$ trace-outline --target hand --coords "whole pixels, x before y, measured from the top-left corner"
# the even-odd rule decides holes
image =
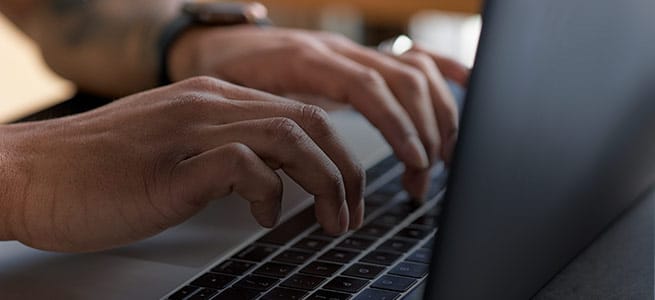
[[[353,105],[378,128],[407,167],[404,179],[406,189],[415,197],[422,197],[428,186],[428,166],[440,157],[448,162],[457,137],[458,127],[458,116],[455,102],[443,77],[452,79],[464,85],[468,77],[468,70],[455,62],[436,55],[418,47],[399,57],[384,54],[362,47],[343,37],[327,33],[285,29],[242,26],[241,27],[196,29],[184,34],[172,48],[170,64],[171,76],[176,80],[198,75],[209,75],[246,86],[279,94],[308,94],[325,96],[337,101],[342,101]]]
[[[6,178],[14,174],[10,189],[0,201],[10,237],[33,247],[48,250],[72,252],[101,250],[135,241],[156,234],[189,218],[213,200],[235,192],[250,202],[251,213],[260,224],[267,227],[275,225],[279,218],[282,184],[275,170],[282,169],[315,198],[317,220],[328,233],[338,234],[360,226],[363,218],[363,173],[340,142],[330,126],[325,112],[319,108],[291,101],[210,78],[196,78],[163,88],[127,97],[97,110],[66,118],[0,127],[2,138],[0,156]]]

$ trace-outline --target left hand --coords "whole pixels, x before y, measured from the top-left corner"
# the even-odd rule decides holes
[[[185,33],[171,48],[169,64],[171,78],[176,81],[199,75],[209,75],[245,86],[279,94],[300,94],[324,96],[333,100],[350,104],[362,113],[382,134],[389,143],[398,157],[407,166],[404,178],[405,189],[414,197],[422,197],[428,188],[428,166],[440,157],[448,163],[457,136],[458,128],[458,114],[454,99],[447,86],[445,77],[465,86],[468,79],[468,70],[460,64],[417,47],[400,56],[388,55],[359,45],[342,36],[329,33],[278,28],[262,28],[251,26],[194,29]]]

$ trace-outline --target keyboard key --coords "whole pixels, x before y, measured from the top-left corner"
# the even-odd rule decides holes
[[[342,263],[344,264],[349,262],[359,254],[360,253],[346,250],[332,249],[327,252],[320,257],[318,258],[321,260],[338,263]]]
[[[319,286],[325,279],[320,277],[305,275],[297,274],[292,276],[283,282],[280,286],[304,290],[313,290]]]
[[[393,268],[389,273],[395,275],[417,278],[422,278],[428,274],[428,264],[413,263],[407,262],[402,262]]]
[[[241,280],[234,285],[240,287],[247,289],[255,290],[263,292],[268,290],[280,280],[276,279],[262,276],[250,275]]]
[[[364,250],[371,246],[375,241],[370,239],[357,237],[348,237],[338,244],[337,247],[355,250]]]
[[[392,227],[390,226],[374,224],[369,224],[356,231],[353,235],[356,236],[366,236],[378,238],[384,236]]]
[[[331,291],[323,290],[319,290],[310,296],[307,300],[349,300],[351,297],[351,295]]]
[[[389,266],[399,259],[401,255],[393,253],[382,251],[373,251],[360,260],[363,262],[375,264],[380,265]]]
[[[199,287],[191,286],[185,286],[177,291],[167,299],[172,300],[182,300],[189,296],[200,289]]]
[[[222,274],[218,274],[209,272],[201,276],[193,281],[191,285],[209,288],[216,289],[223,289],[233,281],[237,278],[236,277]]]
[[[299,272],[319,276],[324,277],[330,277],[340,269],[341,265],[323,262],[316,261],[309,264]]]
[[[371,215],[378,211],[382,206],[373,204],[367,204],[365,205],[365,209],[364,218],[366,219]]]
[[[432,181],[429,187],[425,197],[426,200],[431,200],[433,199],[444,189],[445,185],[445,178],[439,178],[436,180]]]
[[[322,239],[330,241],[334,240],[337,237],[328,234],[324,232],[325,231],[321,228],[318,228],[309,235],[311,236],[309,237]]]
[[[402,179],[399,175],[398,177],[396,177],[390,181],[382,185],[376,192],[376,193],[390,196],[394,196],[404,190],[402,183]]]
[[[289,263],[298,265],[303,264],[313,256],[313,255],[314,254],[296,250],[288,250],[283,252],[274,258],[272,259],[275,261]]]
[[[367,279],[373,279],[387,268],[383,267],[364,264],[355,264],[350,267],[342,273],[343,275],[355,277]]]
[[[285,277],[297,267],[295,266],[286,264],[276,263],[266,263],[254,271],[255,274],[268,276],[272,277],[283,278]]]
[[[389,275],[385,275],[379,279],[372,284],[372,287],[382,289],[394,291],[399,292],[404,292],[408,290],[416,281],[416,279],[395,276]]]
[[[408,228],[407,228],[400,230],[396,235],[396,236],[404,238],[411,239],[421,240],[429,235],[432,231],[431,229]]]
[[[315,224],[316,221],[313,204],[288,220],[282,223],[258,240],[257,242],[278,245],[283,245],[297,237],[308,228]]]
[[[414,201],[412,200],[406,200],[404,201],[399,203],[393,206],[387,210],[387,213],[393,215],[399,216],[403,218],[412,213],[421,206]]]
[[[277,248],[269,246],[251,245],[236,255],[234,258],[255,262],[260,262],[268,257],[277,250]]]
[[[260,294],[260,292],[248,289],[236,287],[233,287],[226,290],[211,300],[251,300],[257,298]]]
[[[256,264],[248,262],[243,262],[232,260],[228,260],[213,268],[211,271],[217,273],[221,273],[239,276],[244,274],[252,268]]]
[[[394,300],[399,298],[400,294],[395,292],[381,290],[375,289],[366,289],[353,300]]]
[[[404,220],[405,216],[401,216],[385,213],[380,216],[379,216],[372,221],[372,224],[383,225],[391,226],[395,226],[400,223]]]
[[[440,213],[441,209],[442,208],[438,205],[437,205],[428,210],[425,214],[426,216],[433,217],[438,217]]]
[[[365,203],[367,206],[371,205],[378,206],[382,206],[390,202],[392,198],[392,197],[385,194],[373,193],[365,197]]]
[[[351,293],[355,293],[361,290],[365,286],[370,282],[367,280],[358,279],[339,276],[333,279],[324,286],[325,289],[333,290],[342,292]]]
[[[433,228],[437,226],[437,220],[435,217],[427,216],[422,216],[418,218],[411,224],[414,225],[420,226],[422,227]]]
[[[381,176],[390,170],[400,162],[397,159],[393,154],[385,159],[379,162],[372,167],[366,170],[366,178],[368,183],[371,183],[378,179]]]
[[[398,252],[400,253],[404,253],[410,250],[417,242],[418,241],[403,240],[395,238],[393,238],[383,243],[378,249],[378,250]]]
[[[434,244],[434,236],[431,238],[423,244],[422,248],[427,249],[432,249]]]
[[[432,252],[430,250],[421,248],[417,250],[408,257],[408,261],[421,263],[428,264],[430,263],[431,259]]]
[[[308,292],[302,291],[283,288],[276,288],[262,297],[261,300],[299,300],[303,298]]]
[[[292,248],[300,249],[309,251],[313,252],[317,252],[321,251],[324,247],[328,245],[330,242],[324,240],[313,238],[305,238],[293,245]]]
[[[204,288],[203,289],[192,295],[189,299],[190,300],[203,300],[210,299],[219,292],[216,289]]]

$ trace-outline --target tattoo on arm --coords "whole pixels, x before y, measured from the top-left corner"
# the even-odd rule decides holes
[[[78,46],[102,31],[102,25],[103,21],[97,10],[97,0],[51,0],[47,8],[56,16],[69,19],[71,23],[60,33],[65,42],[69,46]]]
[[[34,22],[36,32],[33,36],[44,50],[46,61],[58,72],[82,85],[87,81],[93,83],[91,90],[105,89],[108,94],[117,87],[98,86],[98,78],[92,79],[85,78],[87,74],[81,69],[88,69],[92,66],[101,70],[108,76],[113,72],[114,77],[108,77],[106,81],[128,81],[123,74],[130,74],[132,82],[141,80],[141,84],[134,83],[134,87],[129,87],[117,94],[125,94],[151,87],[156,83],[157,58],[154,54],[159,32],[175,11],[182,0],[41,0]]]

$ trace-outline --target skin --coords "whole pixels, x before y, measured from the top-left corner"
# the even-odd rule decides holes
[[[454,101],[445,84],[446,77],[465,85],[469,71],[453,61],[416,47],[399,58],[364,48],[340,36],[320,32],[246,26],[193,29],[184,33],[170,48],[169,74],[178,84],[134,95],[155,87],[158,69],[155,44],[162,29],[177,12],[181,0],[7,0],[0,2],[0,10],[40,46],[46,62],[54,71],[76,83],[80,90],[121,99],[110,105],[85,114],[42,122],[0,126],[0,240],[17,240],[39,249],[70,252],[91,251],[110,248],[151,236],[190,217],[213,199],[235,192],[251,202],[252,214],[264,227],[276,224],[282,185],[273,170],[282,169],[316,198],[317,218],[328,233],[337,234],[362,225],[363,172],[333,133],[324,110],[247,88],[283,95],[294,94],[320,96],[355,107],[378,128],[407,167],[403,181],[409,193],[419,199],[427,189],[427,167],[440,158],[448,160],[457,135],[457,116]]]
[[[457,137],[458,127],[458,114],[454,99],[447,86],[445,79],[451,79],[465,86],[468,76],[468,70],[452,60],[433,54],[419,46],[400,56],[387,55],[358,45],[342,36],[323,32],[275,28],[259,28],[252,25],[226,28],[205,28],[193,30],[185,34],[172,48],[170,61],[171,77],[175,80],[201,75],[208,75],[246,86],[282,95],[320,95],[338,102],[349,104],[361,112],[383,135],[406,166],[404,179],[405,187],[412,196],[420,199],[428,188],[428,167],[440,158],[448,162]],[[220,51],[216,51],[216,45],[220,45]]]
[[[274,170],[281,169],[315,197],[317,220],[327,232],[335,235],[360,226],[363,218],[364,172],[351,157],[330,126],[327,114],[320,108],[290,101],[268,94],[240,87],[207,77],[200,77],[162,88],[130,96],[91,112],[51,121],[4,126],[0,130],[2,137],[2,179],[13,178],[3,193],[1,239],[16,240],[35,248],[54,251],[73,252],[96,251],[129,243],[154,235],[191,217],[213,200],[235,192],[250,202],[251,213],[262,226],[273,227],[279,219],[283,184]]]

